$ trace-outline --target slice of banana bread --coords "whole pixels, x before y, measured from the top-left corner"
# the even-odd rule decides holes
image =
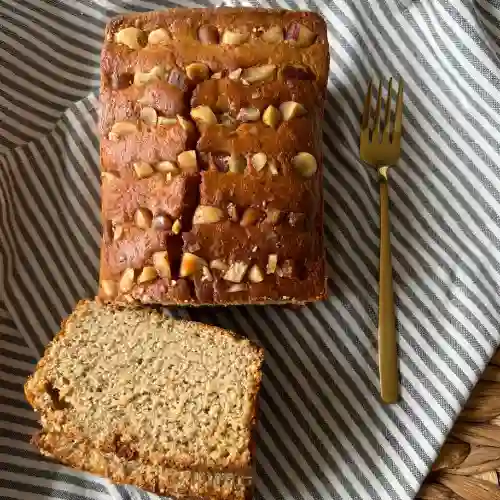
[[[62,330],[48,347],[35,372],[26,383],[25,390],[28,401],[41,415],[42,432],[34,440],[42,452],[68,465],[109,477],[113,481],[133,484],[166,495],[240,499],[247,495],[251,481],[252,441],[263,356],[261,348],[222,329],[193,322],[175,320],[152,310],[103,304],[99,302],[82,301],[63,325]]]

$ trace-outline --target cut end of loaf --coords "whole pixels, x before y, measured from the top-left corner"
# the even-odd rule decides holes
[[[256,401],[261,379],[260,369],[263,358],[262,350],[246,339],[238,338],[225,330],[193,322],[176,320],[151,310],[108,305],[88,301],[80,303],[65,323],[61,332],[48,347],[34,374],[28,381],[25,388],[28,400],[40,414],[43,431],[39,443],[52,443],[42,448],[46,453],[70,465],[77,466],[64,453],[70,454],[69,447],[54,445],[62,436],[70,438],[81,447],[91,449],[103,460],[135,462],[158,468],[220,472],[231,472],[248,475],[251,464],[252,433],[255,419]],[[81,463],[79,468],[94,471],[92,465]]]

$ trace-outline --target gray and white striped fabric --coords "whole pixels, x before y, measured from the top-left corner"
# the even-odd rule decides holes
[[[331,48],[331,68],[324,130],[327,257],[330,271],[329,300],[298,311],[276,307],[170,311],[175,314],[222,325],[259,340],[267,349],[257,460],[256,495],[264,499],[413,499],[446,435],[500,339],[500,252],[500,0],[270,0],[261,6],[319,10],[327,18]],[[67,500],[148,499],[150,495],[130,487],[114,486],[102,479],[72,471],[39,457],[28,442],[37,420],[24,401],[22,385],[44,347],[79,298],[95,294],[98,258],[99,224],[98,140],[96,134],[99,53],[104,26],[109,17],[125,11],[172,7],[175,3],[134,0],[0,0],[0,499],[63,498]],[[400,75],[406,82],[405,138],[402,159],[391,175],[393,243],[403,398],[398,406],[381,406],[378,396],[376,344],[378,240],[378,188],[374,174],[358,162],[359,116],[368,79]],[[180,0],[176,5],[196,6],[188,0]]]

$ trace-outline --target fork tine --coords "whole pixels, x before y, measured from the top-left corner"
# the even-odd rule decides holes
[[[379,84],[378,93],[377,103],[376,107],[374,127],[372,138],[372,140],[380,141],[380,128],[381,116],[382,94],[382,79]]]
[[[384,142],[388,141],[390,134],[390,125],[392,98],[392,77],[389,79],[387,96],[385,104],[385,117],[383,133],[383,140]]]
[[[370,80],[368,86],[368,88],[366,94],[363,114],[362,121],[362,127],[361,125],[362,130],[367,129],[369,124],[370,113],[372,94],[372,80]]]
[[[400,137],[402,130],[403,104],[403,88],[404,84],[402,79],[400,79],[397,97],[396,102],[395,116],[395,120],[393,132],[393,139],[396,134]]]

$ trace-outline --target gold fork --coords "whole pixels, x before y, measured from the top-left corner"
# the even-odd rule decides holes
[[[396,102],[396,106],[391,130],[392,77],[388,85],[388,91],[385,103],[385,120],[381,129],[382,101],[382,81],[379,85],[377,102],[373,122],[374,127],[370,128],[370,123],[372,92],[372,82],[370,81],[367,91],[361,125],[360,148],[360,159],[377,168],[380,187],[380,257],[379,280],[379,318],[378,322],[380,390],[382,400],[386,403],[396,403],[399,397],[399,386],[397,348],[391,255],[388,182],[388,166],[395,164],[400,156],[400,142],[402,131],[403,99],[403,81],[400,79]]]

